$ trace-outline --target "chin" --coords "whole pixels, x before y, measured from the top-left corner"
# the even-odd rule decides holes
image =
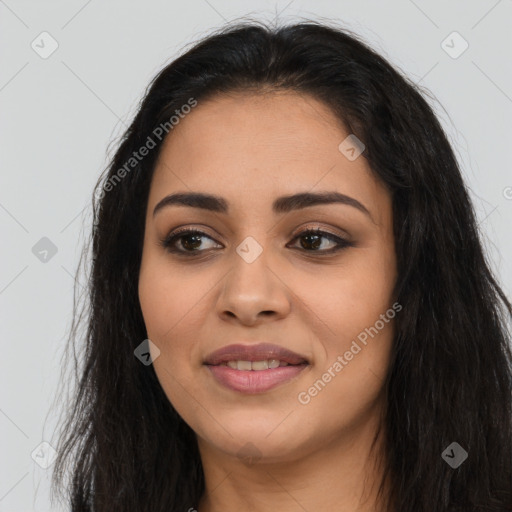
[[[218,446],[219,449],[231,457],[235,457],[248,465],[257,464],[271,464],[280,462],[289,461],[294,458],[297,458],[301,448],[283,440],[276,442],[262,436],[262,439],[247,439],[237,443],[230,440],[225,446]]]
[[[298,458],[299,454],[303,452],[304,448],[303,444],[308,438],[307,434],[303,440],[298,435],[298,429],[282,425],[283,415],[276,422],[255,422],[250,417],[246,422],[224,423],[226,430],[233,434],[233,438],[223,430],[221,437],[217,435],[213,437],[207,436],[207,442],[228,455],[243,459],[247,459],[251,462],[266,462],[270,463],[293,459],[294,455]],[[301,437],[307,433],[301,432]]]

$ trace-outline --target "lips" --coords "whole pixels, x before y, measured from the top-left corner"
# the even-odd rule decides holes
[[[306,368],[310,368],[310,363],[305,356],[279,346],[268,343],[260,343],[256,345],[229,345],[213,352],[205,359],[204,365],[211,375],[221,386],[237,393],[252,394],[264,393],[270,391],[279,386],[298,378]]]
[[[204,364],[216,381],[222,386],[238,393],[251,394],[265,393],[280,385],[288,382],[299,376],[310,364],[306,357],[276,345],[262,343],[255,345],[230,345],[222,348],[212,353],[205,359]]]
[[[289,365],[296,365],[309,364],[307,358],[290,350],[284,348],[277,345],[264,343],[253,345],[243,345],[239,344],[229,345],[215,351],[207,356],[204,362],[207,365],[215,366],[232,361],[247,361],[251,362],[269,360],[277,360],[282,363],[286,363]]]

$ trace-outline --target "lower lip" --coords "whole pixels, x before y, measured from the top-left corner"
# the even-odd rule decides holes
[[[295,377],[309,365],[304,364],[302,365],[291,365],[278,367],[273,369],[261,370],[239,370],[233,369],[228,366],[218,366],[206,365],[217,381],[228,388],[242,393],[253,394],[267,391]]]

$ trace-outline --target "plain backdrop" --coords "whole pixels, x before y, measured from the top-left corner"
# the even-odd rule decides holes
[[[105,166],[119,136],[130,121],[147,84],[158,71],[194,41],[231,20],[242,17],[295,22],[305,19],[334,20],[358,33],[380,53],[435,96],[438,102],[431,102],[451,140],[473,198],[490,261],[508,297],[512,296],[512,174],[511,170],[512,64],[512,0],[388,1],[281,0],[277,1],[229,0],[150,1],[88,0],[44,1],[0,0],[0,153],[1,157],[0,222],[2,244],[0,272],[1,347],[0,358],[0,512],[49,511],[49,478],[52,466],[45,469],[36,459],[51,461],[51,449],[42,442],[52,443],[56,417],[50,406],[60,385],[61,359],[72,317],[74,279],[82,246],[90,228],[90,200],[94,183]]]

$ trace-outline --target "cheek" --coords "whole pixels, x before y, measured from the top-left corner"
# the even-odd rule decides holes
[[[389,365],[391,349],[394,337],[394,319],[397,314],[393,307],[393,289],[396,277],[393,253],[381,249],[361,251],[336,272],[330,274],[330,279],[323,279],[321,288],[317,287],[304,288],[303,293],[310,289],[308,301],[314,308],[316,315],[322,319],[322,328],[316,333],[324,351],[309,381],[310,388],[304,389],[304,401],[314,402],[313,408],[332,407],[341,400],[345,407],[338,413],[344,417],[350,410],[356,417],[355,410],[360,412],[374,402],[380,394]]]
[[[198,364],[195,360],[194,339],[197,335],[198,317],[205,306],[201,299],[205,292],[196,281],[192,282],[176,269],[171,270],[169,262],[150,254],[143,256],[138,287],[139,299],[148,337],[159,348],[160,353],[153,363],[154,369],[162,388],[170,401],[177,410],[187,411],[187,402],[184,398],[184,389],[193,395],[197,392],[191,364]]]
[[[201,308],[201,300],[205,293],[205,283],[199,287],[198,277],[188,278],[177,268],[172,266],[164,258],[157,255],[148,255],[143,257],[139,281],[139,298],[142,312],[149,337],[153,336],[154,340],[159,344],[166,344],[169,339],[175,337],[176,331],[186,328],[187,322],[193,322],[194,317]]]
[[[306,407],[308,416],[321,418],[322,428],[329,432],[341,424],[356,428],[371,412],[382,396],[383,387],[389,366],[391,350],[395,332],[394,323],[395,311],[391,306],[389,293],[375,293],[374,287],[365,287],[360,285],[346,289],[346,300],[340,300],[336,307],[329,311],[323,310],[330,327],[317,335],[324,348],[324,353],[297,397],[298,402]],[[325,303],[326,308],[330,307],[330,302]],[[327,410],[332,412],[326,415]]]
[[[355,337],[363,330],[373,325],[391,306],[393,302],[392,294],[395,281],[394,259],[375,255],[376,251],[360,252],[337,269],[325,273],[325,277],[316,276],[310,280],[302,281],[303,286],[296,287],[297,292],[323,322],[326,333],[331,333],[323,339],[334,344],[334,348],[343,348],[343,344]],[[340,340],[344,341],[340,347]],[[298,279],[296,283],[302,282]]]
[[[173,401],[168,391],[174,388],[173,383],[176,378],[181,382],[185,383],[184,375],[176,375],[184,365],[178,363],[188,356],[184,350],[183,338],[177,334],[183,325],[183,319],[187,318],[186,313],[189,308],[186,298],[180,291],[179,279],[155,257],[149,256],[143,256],[139,281],[139,299],[148,337],[158,348],[160,352],[158,357],[154,360],[153,365],[158,378],[171,403]]]
[[[154,360],[154,368],[158,378],[166,394],[175,407],[180,405],[184,389],[193,394],[198,392],[194,375],[201,367],[201,347],[197,341],[201,327],[211,310],[209,290],[213,289],[219,278],[207,270],[203,272],[199,269],[193,272],[185,272],[176,265],[172,265],[166,255],[149,253],[143,256],[139,280],[139,299],[148,337],[160,350],[159,357]],[[186,408],[186,403],[182,405]]]

